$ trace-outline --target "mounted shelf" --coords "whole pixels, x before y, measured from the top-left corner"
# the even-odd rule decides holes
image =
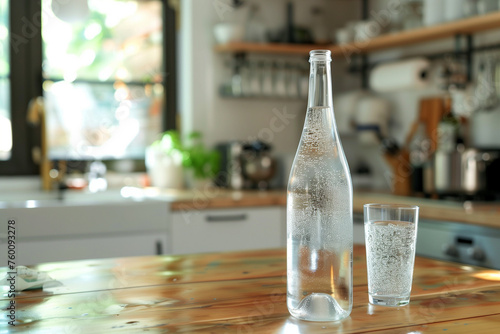
[[[297,44],[275,43],[264,43],[242,42],[232,42],[227,44],[217,45],[215,47],[215,51],[222,53],[250,53],[273,54],[307,55],[311,49],[316,49],[322,47],[329,50],[331,45],[305,44]]]
[[[221,53],[251,53],[274,54],[307,55],[310,50],[321,48],[331,50],[334,57],[340,57],[346,53],[366,53],[415,44],[432,41],[459,35],[468,35],[479,32],[500,28],[500,11],[488,14],[472,17],[442,24],[383,35],[364,42],[357,42],[341,45],[296,44],[274,43],[258,43],[238,42],[215,46],[215,51]]]

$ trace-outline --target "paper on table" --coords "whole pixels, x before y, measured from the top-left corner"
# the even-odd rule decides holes
[[[50,277],[47,273],[34,270],[28,268],[24,266],[18,266],[12,271],[7,273],[5,277],[0,280],[0,286],[9,286],[14,285],[16,291],[21,291],[33,289],[41,289],[45,284],[50,282],[54,284],[62,284]]]

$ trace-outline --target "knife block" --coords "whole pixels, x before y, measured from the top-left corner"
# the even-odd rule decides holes
[[[384,157],[386,161],[390,166],[392,170],[392,180],[391,189],[393,194],[403,196],[409,196],[411,193],[411,186],[410,177],[412,173],[412,168],[410,164],[409,155],[409,150],[403,147],[397,154],[393,155],[389,154],[385,154]]]

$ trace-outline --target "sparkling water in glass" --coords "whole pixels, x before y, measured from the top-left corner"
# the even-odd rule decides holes
[[[369,301],[374,305],[393,306],[403,306],[409,304],[414,264],[419,207],[415,206],[388,204],[365,204],[364,209],[364,219],[367,265]]]

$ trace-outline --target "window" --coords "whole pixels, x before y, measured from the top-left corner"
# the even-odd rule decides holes
[[[71,2],[54,6],[53,0],[43,0],[42,38],[43,42],[43,92],[46,102],[50,155],[53,159],[134,158],[139,159],[144,156],[145,147],[151,143],[162,129],[162,108],[164,94],[162,52],[163,46],[162,19],[162,1],[146,1],[94,0]]]
[[[52,160],[143,159],[145,147],[151,143],[160,131],[175,128],[176,97],[175,82],[175,14],[165,0],[26,0],[16,1],[0,0],[0,27],[9,17],[3,12],[9,12],[8,6],[10,2],[10,22],[17,22],[17,26],[10,25],[10,34],[14,37],[18,34],[28,42],[22,43],[11,37],[11,55],[17,50],[9,65],[9,59],[0,52],[0,115],[12,123],[12,154],[4,153],[0,158],[8,161],[0,161],[0,175],[11,174],[29,174],[36,170],[31,158],[31,147],[36,145],[39,135],[26,123],[26,110],[30,99],[36,96],[44,95],[49,149],[49,156]],[[3,68],[11,69],[10,77],[14,78],[14,72],[22,73],[9,88],[9,72]],[[17,105],[8,105],[9,99],[4,99],[2,94],[16,96]],[[23,99],[17,99],[21,83],[25,85]],[[0,28],[0,40],[5,33],[9,39],[8,22],[5,29]],[[12,168],[20,162],[24,165],[21,172]],[[1,140],[0,149],[7,146],[7,141]],[[9,47],[2,43],[2,50]],[[33,83],[31,89],[26,80]],[[25,159],[13,159],[17,156]]]
[[[8,160],[11,158],[12,142],[12,132],[10,112],[10,83],[9,78],[10,74],[9,55],[9,45],[8,41],[9,37],[8,21],[9,5],[8,0],[0,0],[0,160]]]

